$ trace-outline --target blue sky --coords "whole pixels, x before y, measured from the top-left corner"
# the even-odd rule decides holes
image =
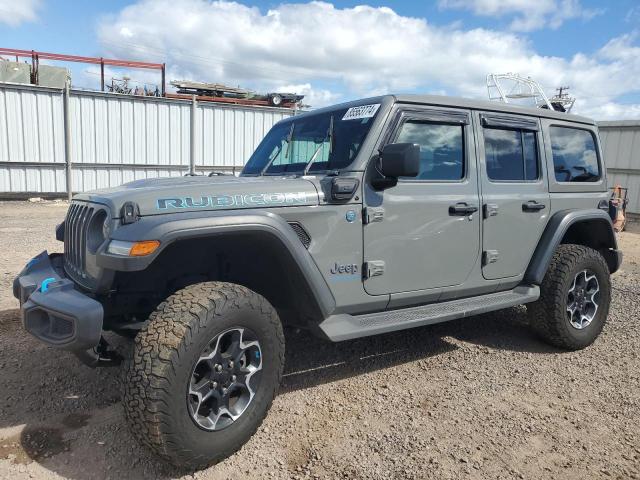
[[[0,0],[0,47],[4,47],[152,61],[167,61],[170,79],[179,78],[226,83],[267,90],[295,88],[306,93],[313,104],[318,105],[386,91],[423,92],[483,97],[485,74],[512,71],[537,79],[550,93],[561,84],[569,84],[578,99],[576,110],[600,118],[640,118],[640,3],[636,0],[605,2],[569,0],[464,0],[370,2],[338,1],[328,3],[228,2],[207,2],[200,0],[154,0],[94,2],[75,2],[64,0]],[[71,65],[75,85],[87,87],[98,85],[94,67]],[[157,80],[149,72],[129,72],[132,79],[151,84]],[[120,77],[122,71],[108,72]]]

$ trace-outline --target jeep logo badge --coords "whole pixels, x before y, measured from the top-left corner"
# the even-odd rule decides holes
[[[346,274],[353,275],[358,273],[358,265],[354,264],[341,265],[336,262],[332,268],[331,267],[330,273],[335,275],[338,274]]]

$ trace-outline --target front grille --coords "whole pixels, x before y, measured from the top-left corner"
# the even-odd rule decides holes
[[[308,249],[311,242],[311,238],[302,225],[296,222],[289,222],[289,224],[296,234],[303,245]]]
[[[64,253],[65,269],[85,278],[86,258],[87,233],[90,221],[94,213],[94,208],[84,203],[72,203],[70,207],[65,221],[64,240]]]

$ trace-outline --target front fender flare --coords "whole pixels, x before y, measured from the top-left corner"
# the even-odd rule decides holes
[[[606,246],[617,254],[612,273],[618,269],[621,260],[617,248],[617,243],[612,223],[608,213],[598,209],[588,209],[586,210],[562,210],[555,213],[551,218],[548,223],[525,273],[524,282],[537,285],[541,284],[556,249],[571,226],[577,223],[591,221],[605,223],[607,235]]]
[[[254,210],[229,212],[193,212],[147,216],[132,224],[120,227],[114,231],[110,239],[127,241],[160,240],[160,247],[153,254],[142,257],[125,257],[107,253],[108,241],[103,245],[96,256],[97,265],[106,269],[127,272],[144,270],[157,258],[166,247],[175,242],[181,240],[207,237],[229,233],[264,233],[274,236],[282,245],[283,249],[289,253],[305,279],[318,304],[322,314],[327,318],[335,309],[335,300],[325,280],[313,259],[293,230],[283,218],[273,213]]]

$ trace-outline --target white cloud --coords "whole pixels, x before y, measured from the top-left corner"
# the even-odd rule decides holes
[[[326,89],[319,89],[313,88],[309,82],[304,84],[300,84],[280,85],[272,90],[276,92],[289,93],[296,93],[305,96],[303,103],[307,105],[311,105],[315,107],[329,105],[335,103],[340,99],[341,95]]]
[[[469,97],[486,98],[485,77],[487,73],[517,72],[534,78],[551,91],[558,85],[570,85],[572,93],[577,96],[576,111],[587,112],[596,117],[608,115],[618,96],[640,92],[640,54],[636,36],[631,34],[615,38],[594,54],[577,54],[570,58],[539,55],[527,40],[515,34],[484,29],[465,30],[459,25],[441,27],[432,25],[424,19],[404,17],[385,7],[360,6],[342,9],[320,2],[280,5],[264,14],[258,9],[232,2],[191,0],[141,0],[101,22],[98,33],[100,41],[110,55],[152,61],[166,61],[169,67],[168,79],[185,78],[202,81],[227,83],[262,90],[295,87],[308,92],[307,103],[319,106],[339,100],[338,92],[350,98],[377,93],[400,91],[444,92]],[[620,113],[638,111],[630,108]]]
[[[439,7],[444,8],[449,8],[471,10],[475,15],[495,17],[514,16],[510,28],[516,31],[531,31],[547,27],[554,29],[559,28],[566,20],[579,19],[587,20],[604,12],[600,9],[586,9],[580,4],[580,0],[439,0]]]
[[[636,104],[623,104],[612,102],[600,103],[596,108],[591,108],[588,106],[582,108],[581,113],[585,115],[596,119],[600,121],[607,120],[615,120],[636,119],[640,118],[640,103]]]
[[[41,6],[41,0],[0,0],[0,24],[3,23],[13,27],[17,26],[25,22],[31,22],[37,20],[37,11]]]

